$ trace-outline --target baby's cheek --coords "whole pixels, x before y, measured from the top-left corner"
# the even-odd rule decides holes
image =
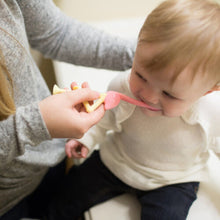
[[[178,117],[180,116],[187,111],[187,110],[186,106],[177,104],[178,105],[172,105],[164,106],[163,111],[163,115],[169,117]]]

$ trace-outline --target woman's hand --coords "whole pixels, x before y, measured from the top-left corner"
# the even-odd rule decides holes
[[[98,99],[100,95],[99,93],[88,88],[84,88],[79,90],[69,91],[61,94],[53,95],[41,101],[39,104],[40,111],[42,115],[43,119],[52,138],[81,138],[87,130],[99,121],[104,115],[104,106],[102,105],[93,112],[89,113],[86,112],[84,107],[82,104],[83,101],[92,101]]]

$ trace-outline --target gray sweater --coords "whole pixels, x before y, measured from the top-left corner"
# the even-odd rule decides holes
[[[123,70],[131,67],[133,55],[134,51],[130,42],[110,36],[101,31],[95,30],[87,25],[67,17],[53,4],[52,0],[5,0],[0,2],[0,48],[3,52],[8,69],[13,78],[15,95],[16,113],[5,120],[0,122],[0,216],[17,204],[20,200],[28,195],[36,189],[48,169],[63,160],[65,155],[64,150],[64,141],[61,139],[51,139],[38,108],[38,102],[51,94],[29,51],[29,45],[43,53],[46,57],[80,65]]]

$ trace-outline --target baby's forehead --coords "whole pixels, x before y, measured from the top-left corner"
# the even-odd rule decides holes
[[[203,54],[203,52],[198,50],[197,51],[193,51],[189,54],[175,47],[175,45],[164,42],[155,43],[150,43],[142,39],[138,43],[135,55],[141,67],[151,71],[149,72],[161,71],[165,69],[174,72],[174,81],[186,68],[188,73],[189,78],[194,79],[196,75],[204,76],[207,75],[207,79],[213,80],[216,76],[215,75],[216,63],[212,62],[213,58]],[[210,65],[213,63],[213,66]]]

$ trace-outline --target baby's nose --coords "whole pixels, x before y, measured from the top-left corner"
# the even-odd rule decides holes
[[[157,94],[157,92],[151,89],[149,89],[146,94],[145,93],[144,99],[148,102],[155,105],[159,103],[159,94]]]

